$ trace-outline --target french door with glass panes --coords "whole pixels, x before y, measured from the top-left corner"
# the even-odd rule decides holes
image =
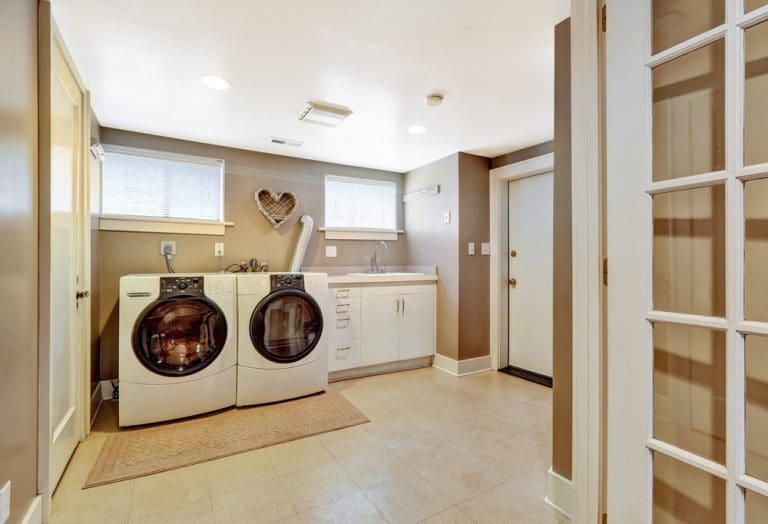
[[[608,3],[606,42],[607,247],[611,270],[608,290],[607,503],[609,523],[768,523],[768,0],[629,0]]]

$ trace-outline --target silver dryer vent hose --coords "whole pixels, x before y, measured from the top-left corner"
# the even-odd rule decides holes
[[[300,221],[302,228],[296,243],[288,271],[294,273],[300,271],[308,244],[312,233],[313,225],[313,218],[308,215],[303,215],[300,219]]]

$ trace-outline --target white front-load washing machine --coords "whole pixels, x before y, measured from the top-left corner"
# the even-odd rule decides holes
[[[238,312],[237,406],[270,403],[300,397],[324,391],[328,383],[328,343],[323,327],[323,320],[328,302],[328,290],[327,275],[318,273],[249,273],[237,275]]]
[[[128,426],[170,420],[208,412],[234,405],[236,389],[237,333],[235,275],[215,274],[139,274],[123,276],[120,281],[119,326],[119,426]]]

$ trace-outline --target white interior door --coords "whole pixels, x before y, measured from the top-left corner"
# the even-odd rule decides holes
[[[645,0],[609,3],[607,28],[607,228],[610,275],[608,290],[608,521],[627,523],[768,523],[768,216],[768,0]]]
[[[50,490],[55,488],[82,434],[83,409],[81,389],[83,385],[82,364],[82,324],[77,295],[81,285],[83,272],[82,248],[83,244],[83,228],[81,223],[83,178],[82,162],[83,110],[83,94],[58,47],[53,45],[51,91],[51,211],[50,215],[51,247],[50,302],[50,436],[51,440],[50,459]]]
[[[553,259],[553,172],[511,181],[509,185],[509,348],[508,365],[549,377],[552,377]]]

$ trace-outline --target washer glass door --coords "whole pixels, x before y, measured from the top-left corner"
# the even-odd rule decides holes
[[[219,307],[208,299],[200,297],[173,297],[159,300],[148,306],[140,316],[134,328],[133,339],[134,352],[145,367],[158,374],[169,376],[182,376],[194,374],[211,364],[223,349],[227,336],[227,326],[225,316]]]
[[[323,327],[321,308],[311,296],[300,290],[287,289],[275,292],[269,295],[258,304],[251,317],[250,329],[251,339],[257,351],[263,356],[273,362],[284,363],[297,362],[309,354],[319,342]]]

